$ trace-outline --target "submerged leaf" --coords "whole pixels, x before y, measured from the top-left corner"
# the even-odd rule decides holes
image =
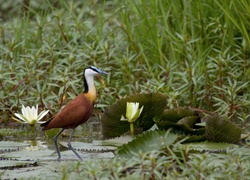
[[[126,108],[127,102],[137,102],[141,105],[139,106],[144,106],[143,110],[141,114],[134,124],[135,130],[139,128],[143,131],[145,131],[151,128],[154,124],[153,118],[154,116],[162,113],[166,106],[166,96],[158,93],[152,93],[148,94],[138,94],[127,97],[118,101],[114,104],[106,108],[105,112],[101,118],[102,132],[103,137],[106,138],[111,138],[120,136],[126,132],[129,131],[130,127],[129,128],[129,123],[122,121],[120,121],[122,115],[125,116],[126,114]]]

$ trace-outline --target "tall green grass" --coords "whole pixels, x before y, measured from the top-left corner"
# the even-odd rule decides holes
[[[22,3],[12,6],[10,1],[1,4],[1,21],[0,30],[1,34],[0,55],[1,60],[0,73],[1,120],[8,121],[13,112],[17,111],[21,105],[39,104],[41,108],[50,109],[53,115],[63,105],[82,91],[82,70],[89,65],[94,65],[110,72],[105,81],[105,86],[98,82],[97,87],[101,88],[97,107],[102,109],[122,97],[136,93],[153,92],[159,92],[169,95],[169,107],[188,106],[214,111],[231,119],[247,121],[249,112],[249,60],[249,4],[247,0],[238,1],[232,0],[223,2],[199,0],[195,1],[188,0],[184,1],[157,0],[121,1],[116,0],[108,1],[58,1],[54,4],[50,1],[41,1],[31,2],[24,12]],[[16,16],[12,16],[7,12],[15,12]]]

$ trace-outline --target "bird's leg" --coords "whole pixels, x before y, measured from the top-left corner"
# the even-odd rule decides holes
[[[72,136],[74,131],[74,129],[72,129],[72,131],[70,135],[70,137],[68,143],[68,148],[73,151],[76,156],[81,160],[83,159],[80,157],[80,156],[75,150],[72,146],[71,143]]]
[[[54,138],[54,142],[56,149],[56,150],[58,154],[58,160],[62,159],[61,158],[61,156],[60,151],[58,147],[57,140],[58,136],[65,130],[63,129],[55,136],[54,136],[53,140]]]

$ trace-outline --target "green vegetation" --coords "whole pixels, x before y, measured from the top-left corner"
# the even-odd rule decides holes
[[[250,46],[250,2],[246,0],[213,1],[209,0],[184,1],[158,0],[129,0],[125,1],[113,0],[86,1],[74,0],[70,1],[58,0],[17,1],[13,0],[6,1],[0,0],[0,122],[9,123],[14,112],[18,112],[22,105],[27,106],[39,104],[40,110],[49,109],[51,115],[58,111],[63,105],[82,91],[82,70],[92,64],[110,73],[107,77],[96,86],[102,88],[98,95],[97,110],[104,111],[106,107],[113,104],[119,99],[133,94],[157,92],[166,95],[169,109],[189,106],[197,111],[217,113],[225,119],[238,124],[245,131],[249,130],[249,114]],[[245,147],[228,149],[223,153],[191,153],[191,149],[179,149],[178,143],[172,147],[166,147],[167,151],[160,150],[136,154],[130,159],[115,158],[111,160],[101,160],[76,163],[70,167],[66,166],[58,170],[62,179],[78,174],[81,178],[85,177],[95,179],[105,178],[138,179],[158,179],[164,175],[166,179],[179,178],[197,179],[212,178],[223,178],[244,179],[249,177],[249,148]]]

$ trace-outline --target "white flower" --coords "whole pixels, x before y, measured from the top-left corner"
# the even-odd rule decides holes
[[[32,125],[34,125],[44,117],[49,111],[50,110],[44,111],[46,110],[42,111],[38,116],[38,105],[36,105],[36,109],[33,105],[32,108],[28,106],[26,107],[25,108],[23,104],[22,106],[22,114],[16,113],[13,114],[18,118],[12,117],[12,118],[17,121],[21,123],[26,123]]]
[[[125,119],[122,115],[121,120],[124,121],[128,121],[130,123],[137,121],[136,120],[140,115],[143,109],[143,105],[139,110],[139,103],[137,102],[133,103],[135,102],[127,102],[126,113],[126,117]]]
[[[127,102],[126,111],[126,118],[123,117],[125,116],[121,116],[121,121],[128,121],[130,125],[130,131],[132,136],[134,136],[134,124],[133,124],[137,119],[140,115],[142,111],[144,106],[142,106],[139,110],[139,103],[137,102],[133,103],[135,102]]]

